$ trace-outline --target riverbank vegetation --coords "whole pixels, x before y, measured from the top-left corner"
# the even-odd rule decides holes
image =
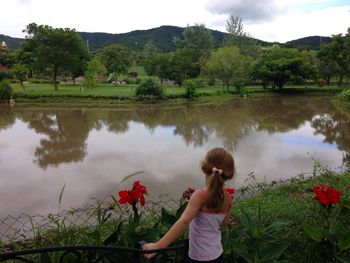
[[[263,46],[244,31],[241,19],[231,16],[227,22],[228,35],[221,45],[215,47],[212,34],[202,23],[187,27],[181,39],[175,39],[176,50],[172,52],[161,52],[151,41],[141,50],[136,50],[117,44],[113,44],[97,50],[88,50],[77,33],[72,29],[53,28],[45,25],[29,24],[25,30],[27,36],[20,50],[14,51],[1,47],[0,58],[0,80],[7,78],[19,84],[13,84],[15,98],[19,101],[51,101],[57,98],[61,101],[78,101],[78,98],[104,100],[132,100],[138,97],[156,99],[193,99],[197,96],[230,95],[273,92],[282,90],[295,92],[289,87],[298,86],[298,90],[340,91],[348,85],[350,71],[349,67],[350,55],[350,31],[345,35],[335,35],[331,43],[323,45],[319,51],[312,51],[281,47],[277,45]],[[151,88],[139,93],[137,87],[142,87],[150,78],[163,88],[161,93],[159,88],[156,96]],[[333,84],[341,88],[331,88]],[[143,94],[148,90],[151,94]]]

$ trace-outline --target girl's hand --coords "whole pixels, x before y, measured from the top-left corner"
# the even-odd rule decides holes
[[[159,247],[158,243],[146,243],[148,244],[144,244],[142,248],[144,249],[142,250],[149,250],[160,249],[160,245]],[[156,256],[156,253],[153,253],[149,254],[144,254],[145,258],[150,259]]]

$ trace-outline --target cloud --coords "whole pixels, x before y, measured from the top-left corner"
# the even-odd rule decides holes
[[[206,7],[208,11],[214,14],[231,14],[242,17],[243,21],[252,22],[271,21],[277,16],[284,13],[288,10],[287,6],[277,2],[276,0],[258,0],[260,1],[252,0],[208,0]]]
[[[24,4],[25,5],[30,4],[31,0],[17,0],[20,4]]]
[[[277,17],[273,22],[259,23],[252,25],[247,25],[246,30],[256,38],[268,41],[275,41],[284,42],[304,37],[316,35],[326,36],[330,36],[334,34],[345,33],[350,24],[350,14],[349,16],[350,5],[346,6],[334,7],[311,11],[306,13],[301,11]]]

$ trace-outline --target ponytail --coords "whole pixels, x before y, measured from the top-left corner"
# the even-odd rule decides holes
[[[206,205],[209,209],[220,210],[222,209],[224,200],[224,193],[223,189],[224,185],[224,180],[221,175],[218,171],[213,171],[213,172],[208,178],[207,184],[208,190],[208,196],[206,201]],[[213,170],[217,169],[214,166]]]
[[[235,173],[234,161],[232,155],[224,149],[220,148],[214,148],[208,152],[201,165],[202,170],[206,176],[207,180],[208,195],[207,199],[205,203],[206,207],[212,210],[216,210],[218,211],[222,210],[225,197],[224,188],[224,182],[229,179],[232,179]]]

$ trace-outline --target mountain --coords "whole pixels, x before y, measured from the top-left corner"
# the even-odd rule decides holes
[[[174,37],[177,38],[182,38],[185,28],[173,26],[163,26],[147,30],[137,30],[126,33],[120,34],[94,33],[78,32],[81,36],[85,43],[89,43],[89,47],[92,49],[97,49],[113,43],[119,43],[124,45],[132,49],[137,50],[141,50],[146,45],[148,41],[152,41],[160,50],[167,51],[171,51],[175,50],[175,46],[173,41]],[[224,39],[227,34],[219,31],[209,29],[212,33],[216,45],[219,45]]]
[[[88,44],[90,50],[95,50],[114,43],[118,43],[130,48],[134,50],[142,50],[148,41],[152,41],[160,50],[165,51],[171,51],[175,50],[175,46],[173,41],[174,37],[178,38],[182,38],[185,28],[173,26],[163,26],[147,30],[137,30],[126,33],[118,34],[103,33],[99,33],[77,32],[82,38],[85,44]],[[10,49],[17,49],[20,47],[20,43],[24,39],[17,38],[13,38],[4,35],[0,35],[0,41],[5,41]],[[211,31],[214,38],[215,45],[217,46],[221,44],[227,34],[219,31],[208,29]]]
[[[332,38],[330,37],[318,36],[308,36],[310,37],[306,37],[295,40],[289,41],[284,44],[287,47],[294,47],[302,49],[313,50],[319,50],[320,48],[320,44],[327,44],[331,42],[332,40]]]
[[[174,38],[182,38],[185,28],[173,26],[160,26],[160,27],[147,30],[137,30],[126,33],[119,34],[99,33],[77,32],[82,38],[85,44],[88,44],[90,50],[95,50],[114,43],[120,43],[133,50],[142,50],[148,41],[152,41],[161,51],[172,51],[176,49],[173,40]],[[319,49],[321,43],[329,43],[332,39],[329,37],[311,36],[287,42],[281,46],[290,47],[294,47],[304,49],[315,50]],[[20,42],[25,39],[15,38],[0,34],[0,42],[4,40],[10,49],[18,49],[20,46]],[[214,38],[215,46],[220,46],[227,34],[219,31],[208,29],[211,31]],[[263,46],[273,45],[272,43],[259,40],[255,40]]]
[[[9,49],[19,49],[20,47],[20,43],[25,39],[19,38],[12,38],[12,37],[0,34],[0,44],[3,40],[6,43]]]

